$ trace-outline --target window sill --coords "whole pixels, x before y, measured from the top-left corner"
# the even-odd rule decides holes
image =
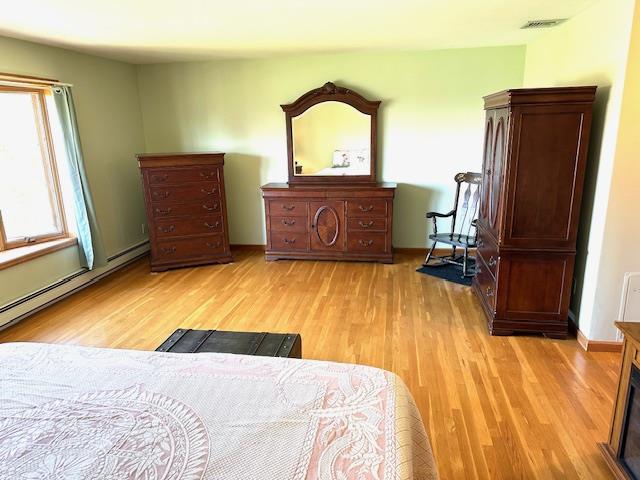
[[[30,245],[11,249],[0,252],[0,270],[5,269],[47,254],[72,246],[77,245],[77,239],[74,237],[54,240],[34,245]]]

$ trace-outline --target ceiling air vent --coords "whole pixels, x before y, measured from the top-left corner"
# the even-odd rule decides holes
[[[543,20],[531,20],[521,27],[521,29],[526,29],[547,28],[554,27],[564,22],[567,19],[545,19]]]

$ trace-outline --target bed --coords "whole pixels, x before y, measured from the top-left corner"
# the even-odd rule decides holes
[[[210,353],[185,354],[105,349],[32,343],[0,344],[0,478],[141,479],[150,480],[241,479],[402,480],[437,479],[435,464],[420,416],[403,382],[392,373],[370,367],[317,361]]]

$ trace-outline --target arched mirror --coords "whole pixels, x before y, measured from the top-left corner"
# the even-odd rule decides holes
[[[291,104],[282,106],[286,116],[288,158],[289,164],[289,184],[319,183],[352,183],[357,182],[372,183],[376,182],[376,158],[377,112],[380,101],[370,101],[353,91],[328,82],[322,87],[310,91]]]

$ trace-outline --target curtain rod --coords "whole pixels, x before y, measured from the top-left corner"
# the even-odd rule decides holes
[[[40,77],[4,73],[0,72],[0,83],[3,84],[18,85],[41,86],[45,85],[48,86],[73,86],[72,84],[61,82],[55,79]]]

